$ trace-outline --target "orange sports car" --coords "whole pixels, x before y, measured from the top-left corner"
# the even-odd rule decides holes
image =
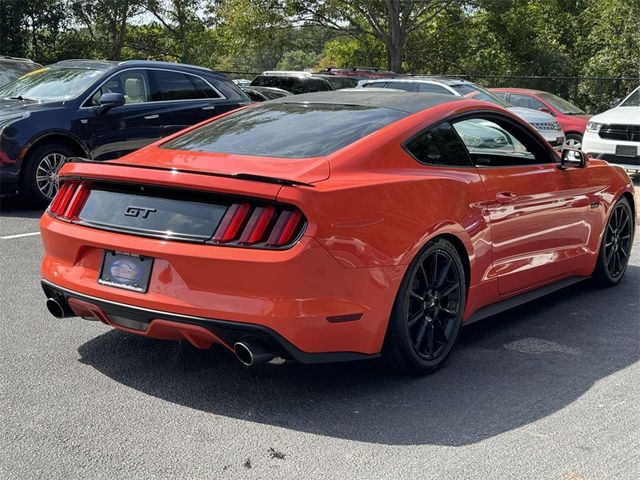
[[[49,311],[56,317],[76,316],[99,321],[126,332],[162,339],[185,339],[200,349],[219,344],[236,354],[245,365],[270,361],[276,357],[310,363],[379,358],[402,371],[418,374],[436,370],[450,354],[462,326],[592,276],[603,285],[615,285],[623,279],[629,258],[636,218],[632,183],[623,170],[567,149],[560,156],[534,129],[504,109],[485,102],[437,94],[358,90],[305,94],[249,106],[181,132],[120,159],[106,162],[76,159],[61,169],[59,192],[40,221],[45,253],[42,264],[42,282]]]

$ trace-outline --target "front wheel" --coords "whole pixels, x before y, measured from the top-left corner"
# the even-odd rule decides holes
[[[458,336],[462,321],[466,298],[466,285],[464,269],[458,252],[450,242],[444,239],[438,239],[429,243],[414,260],[409,267],[398,292],[394,305],[382,351],[383,361],[390,367],[401,372],[416,375],[429,373],[441,367],[451,352]]]
[[[632,210],[629,203],[625,198],[621,198],[613,207],[606,225],[593,277],[596,282],[603,286],[612,286],[618,284],[625,274],[630,256],[634,230],[634,222]]]
[[[56,143],[49,143],[37,147],[28,155],[24,169],[22,186],[21,190],[23,195],[32,203],[39,206],[45,206],[49,204],[57,192],[58,184],[57,175],[59,170],[73,153],[69,148],[62,144]]]
[[[575,150],[581,150],[583,138],[583,136],[579,134],[568,134],[565,140],[564,147],[567,148]]]

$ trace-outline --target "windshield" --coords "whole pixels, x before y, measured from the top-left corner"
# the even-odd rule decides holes
[[[8,84],[0,87],[0,98],[11,98],[41,101],[63,101],[73,98],[85,90],[103,73],[99,70],[72,68],[44,68],[27,74]]]
[[[566,100],[553,94],[545,92],[541,92],[537,94],[541,98],[563,114],[572,115],[581,115],[586,113],[578,107]]]
[[[289,103],[282,102],[262,105],[242,110],[204,125],[164,144],[161,148],[193,151],[225,153],[285,158],[307,158],[327,155],[395,121],[408,115],[404,112],[384,108],[354,105]]]
[[[486,90],[474,84],[464,83],[466,84],[454,84],[449,86],[464,96],[479,100],[488,101],[504,108],[513,107],[507,101],[502,99]]]
[[[639,107],[640,105],[640,87],[639,87],[619,106],[622,107]]]
[[[39,68],[37,64],[26,63],[10,64],[2,63],[0,66],[0,86],[4,85],[12,81],[22,75],[36,68]]]

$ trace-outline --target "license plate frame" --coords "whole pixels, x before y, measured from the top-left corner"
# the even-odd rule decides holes
[[[633,158],[638,156],[638,147],[634,145],[616,145],[616,155],[619,156],[625,157],[629,157]]]
[[[149,281],[154,261],[153,257],[145,256],[132,253],[114,250],[104,250],[101,264],[97,280],[99,284],[111,287],[123,289],[139,293],[145,293],[148,291]]]

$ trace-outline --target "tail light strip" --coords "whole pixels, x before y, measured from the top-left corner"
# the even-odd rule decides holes
[[[68,181],[61,186],[57,194],[49,208],[49,213],[54,216],[62,220],[68,221],[72,221],[76,219],[86,200],[89,193],[89,188],[86,182],[80,181]]]
[[[303,217],[301,212],[290,207],[286,208],[271,206],[255,206],[249,216],[252,207],[247,203],[235,203],[229,207],[212,238],[213,242],[221,244],[234,244],[242,246],[250,246],[265,242],[266,248],[282,247],[287,245],[293,241],[300,230],[303,222]]]

